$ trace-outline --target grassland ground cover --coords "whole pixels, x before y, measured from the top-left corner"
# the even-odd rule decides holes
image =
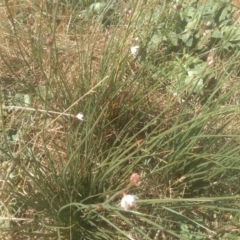
[[[240,239],[240,192],[239,188],[240,152],[240,112],[239,108],[240,90],[239,74],[240,36],[238,1],[222,0],[216,1],[178,0],[134,0],[130,1],[118,0],[101,1],[81,0],[6,0],[0,3],[0,127],[0,239],[117,239],[156,239]]]

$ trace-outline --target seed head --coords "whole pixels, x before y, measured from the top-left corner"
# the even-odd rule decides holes
[[[78,113],[76,117],[78,119],[81,121],[83,121],[83,119],[84,115],[82,113]]]
[[[96,207],[96,211],[100,212],[104,210],[103,206],[101,205],[103,204],[98,203]]]
[[[133,173],[130,178],[130,184],[134,186],[140,186],[141,185],[140,176],[138,173]]]
[[[128,194],[130,195],[128,195],[124,193],[123,196],[122,200],[121,198],[121,203],[120,203],[122,208],[127,211],[136,206],[136,199],[138,199],[138,197],[133,195]]]

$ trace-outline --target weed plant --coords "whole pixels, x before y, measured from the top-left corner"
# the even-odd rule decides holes
[[[240,214],[239,191],[240,150],[239,139],[239,66],[240,30],[235,7],[228,0],[210,1],[157,1],[153,0],[111,1],[39,1],[6,0],[1,5],[0,73],[1,94],[0,116],[1,120],[0,162],[1,196],[0,213],[1,239],[193,239],[239,239]],[[133,201],[124,206],[124,197]],[[133,185],[130,176],[138,176]]]

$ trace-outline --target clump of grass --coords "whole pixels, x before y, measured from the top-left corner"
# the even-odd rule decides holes
[[[0,68],[2,73],[1,94],[1,124],[2,128],[1,145],[1,218],[2,238],[85,239],[191,239],[196,235],[199,239],[229,237],[235,237],[234,228],[239,225],[238,171],[239,167],[239,130],[238,91],[238,54],[230,51],[226,58],[217,52],[214,56],[214,64],[207,64],[204,49],[199,53],[194,46],[188,46],[183,40],[179,47],[158,36],[159,25],[167,20],[168,28],[161,33],[171,37],[182,12],[171,1],[160,4],[156,1],[102,2],[106,5],[83,1],[76,5],[72,2],[56,1],[52,3],[37,0],[29,2],[5,2],[1,9],[7,24],[0,28],[2,35]],[[181,85],[187,74],[178,76],[178,70],[188,66],[187,71],[196,71],[195,64],[206,64],[211,74],[204,75],[201,92],[195,91],[194,85]],[[123,193],[135,202],[122,209],[120,203]],[[141,184],[129,184],[129,178],[133,173],[141,178]],[[114,20],[103,21],[109,8],[113,14]],[[219,40],[217,47],[220,53],[226,50]],[[131,49],[134,45],[138,51],[131,55]],[[182,1],[183,8],[192,2]],[[76,118],[80,112],[84,119]],[[198,74],[204,74],[201,67]],[[175,35],[181,37],[181,31]],[[192,58],[194,63],[188,64]],[[233,226],[228,229],[224,225]]]

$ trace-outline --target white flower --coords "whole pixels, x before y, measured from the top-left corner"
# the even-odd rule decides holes
[[[76,117],[78,119],[81,121],[83,121],[83,119],[84,115],[82,113],[78,113]]]
[[[133,195],[128,195],[124,194],[123,199],[122,197],[121,204],[120,202],[122,208],[127,211],[128,210],[131,208],[136,206],[136,199],[138,199],[138,197]]]
[[[136,45],[136,46],[131,47],[131,52],[134,57],[136,57],[138,53],[140,46]]]

